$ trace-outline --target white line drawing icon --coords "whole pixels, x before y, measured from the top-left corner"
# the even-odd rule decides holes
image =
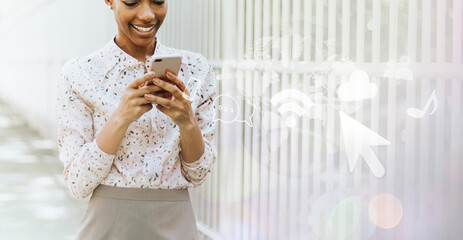
[[[252,98],[243,93],[236,93],[228,92],[228,93],[217,96],[213,101],[214,106],[216,106],[217,111],[214,111],[214,116],[213,118],[215,122],[217,120],[225,123],[240,122],[245,122],[248,126],[253,127],[252,119],[254,115],[256,110],[256,106]],[[242,104],[246,104],[253,108],[250,116],[243,117],[239,107],[244,105]]]
[[[192,101],[192,97],[194,97],[198,91],[201,86],[201,81],[199,79],[192,77],[190,77],[188,82],[187,85],[187,86],[193,83],[191,82],[193,81],[198,83],[192,92],[190,92],[190,98],[185,92],[184,90],[182,93],[183,97],[190,101]]]
[[[286,102],[281,105],[278,109],[281,115],[285,116],[288,112],[297,114],[300,117],[306,113],[306,111],[310,109],[313,105],[313,103],[309,96],[302,92],[298,90],[292,89],[288,89],[279,92],[274,96],[270,99],[271,104],[275,106],[282,102]],[[297,119],[291,115],[286,118],[286,125],[290,128],[296,127]],[[303,103],[301,107],[298,103],[291,102],[287,102],[285,101],[295,99]]]
[[[363,158],[374,175],[378,178],[385,176],[385,168],[375,153],[371,148],[371,146],[391,145],[390,141],[382,137],[375,132],[360,123],[341,111],[339,111],[342,131],[344,139],[350,172],[352,173],[359,157],[363,155]]]
[[[427,114],[432,115],[437,109],[437,104],[438,106],[435,90],[434,90],[427,102],[425,106],[422,110],[418,108],[408,108],[407,110],[407,114],[412,117],[415,118],[423,118],[428,110],[428,107],[429,109],[431,103],[433,103],[433,110]]]

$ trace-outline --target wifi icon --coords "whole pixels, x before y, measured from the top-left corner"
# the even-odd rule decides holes
[[[297,115],[299,117],[303,116],[309,108],[310,109],[314,104],[308,95],[298,90],[292,89],[289,89],[278,92],[275,96],[272,97],[270,101],[272,105],[276,106],[281,103],[282,103],[278,109],[278,112],[283,116],[290,115],[287,116],[285,121],[287,127],[292,128],[296,126],[297,118],[293,115]]]

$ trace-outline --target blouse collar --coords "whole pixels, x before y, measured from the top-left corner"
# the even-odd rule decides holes
[[[154,57],[158,56],[162,53],[165,47],[156,36],[156,44],[155,49],[153,55],[147,58],[146,62],[142,62],[127,53],[118,46],[115,42],[115,36],[103,47],[101,55],[102,58],[106,58],[105,70],[105,75],[115,68],[117,68],[118,72],[142,65],[148,69],[150,68],[151,62]]]

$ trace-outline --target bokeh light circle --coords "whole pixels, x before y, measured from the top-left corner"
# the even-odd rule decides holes
[[[389,229],[394,227],[399,224],[403,217],[403,205],[399,199],[393,195],[389,194],[380,194],[373,197],[370,201],[369,208],[369,212],[370,220],[376,225],[381,228],[385,229]]]
[[[330,218],[331,213],[336,206],[340,202],[347,197],[345,194],[336,192],[330,192],[324,194],[317,199],[311,204],[309,213],[307,217],[307,222],[309,225],[311,231],[316,237],[322,238],[325,234],[325,227],[328,223]]]
[[[336,238],[334,239],[345,239],[353,233],[358,226],[360,221],[360,207],[357,201],[349,197],[339,202],[330,214],[330,218],[328,223],[330,234]],[[341,225],[339,219],[342,219]]]
[[[341,240],[349,239],[354,236],[359,239],[368,239],[372,236],[376,229],[376,227],[369,219],[368,208],[369,204],[368,200],[360,196],[349,196],[338,203],[332,211],[331,211],[329,220],[327,223],[329,233],[332,237],[332,239]]]

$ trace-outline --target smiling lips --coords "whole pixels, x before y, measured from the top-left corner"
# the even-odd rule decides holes
[[[132,24],[130,25],[132,26],[136,29],[142,32],[149,32],[154,29],[155,25],[154,25],[150,27],[143,27]]]

